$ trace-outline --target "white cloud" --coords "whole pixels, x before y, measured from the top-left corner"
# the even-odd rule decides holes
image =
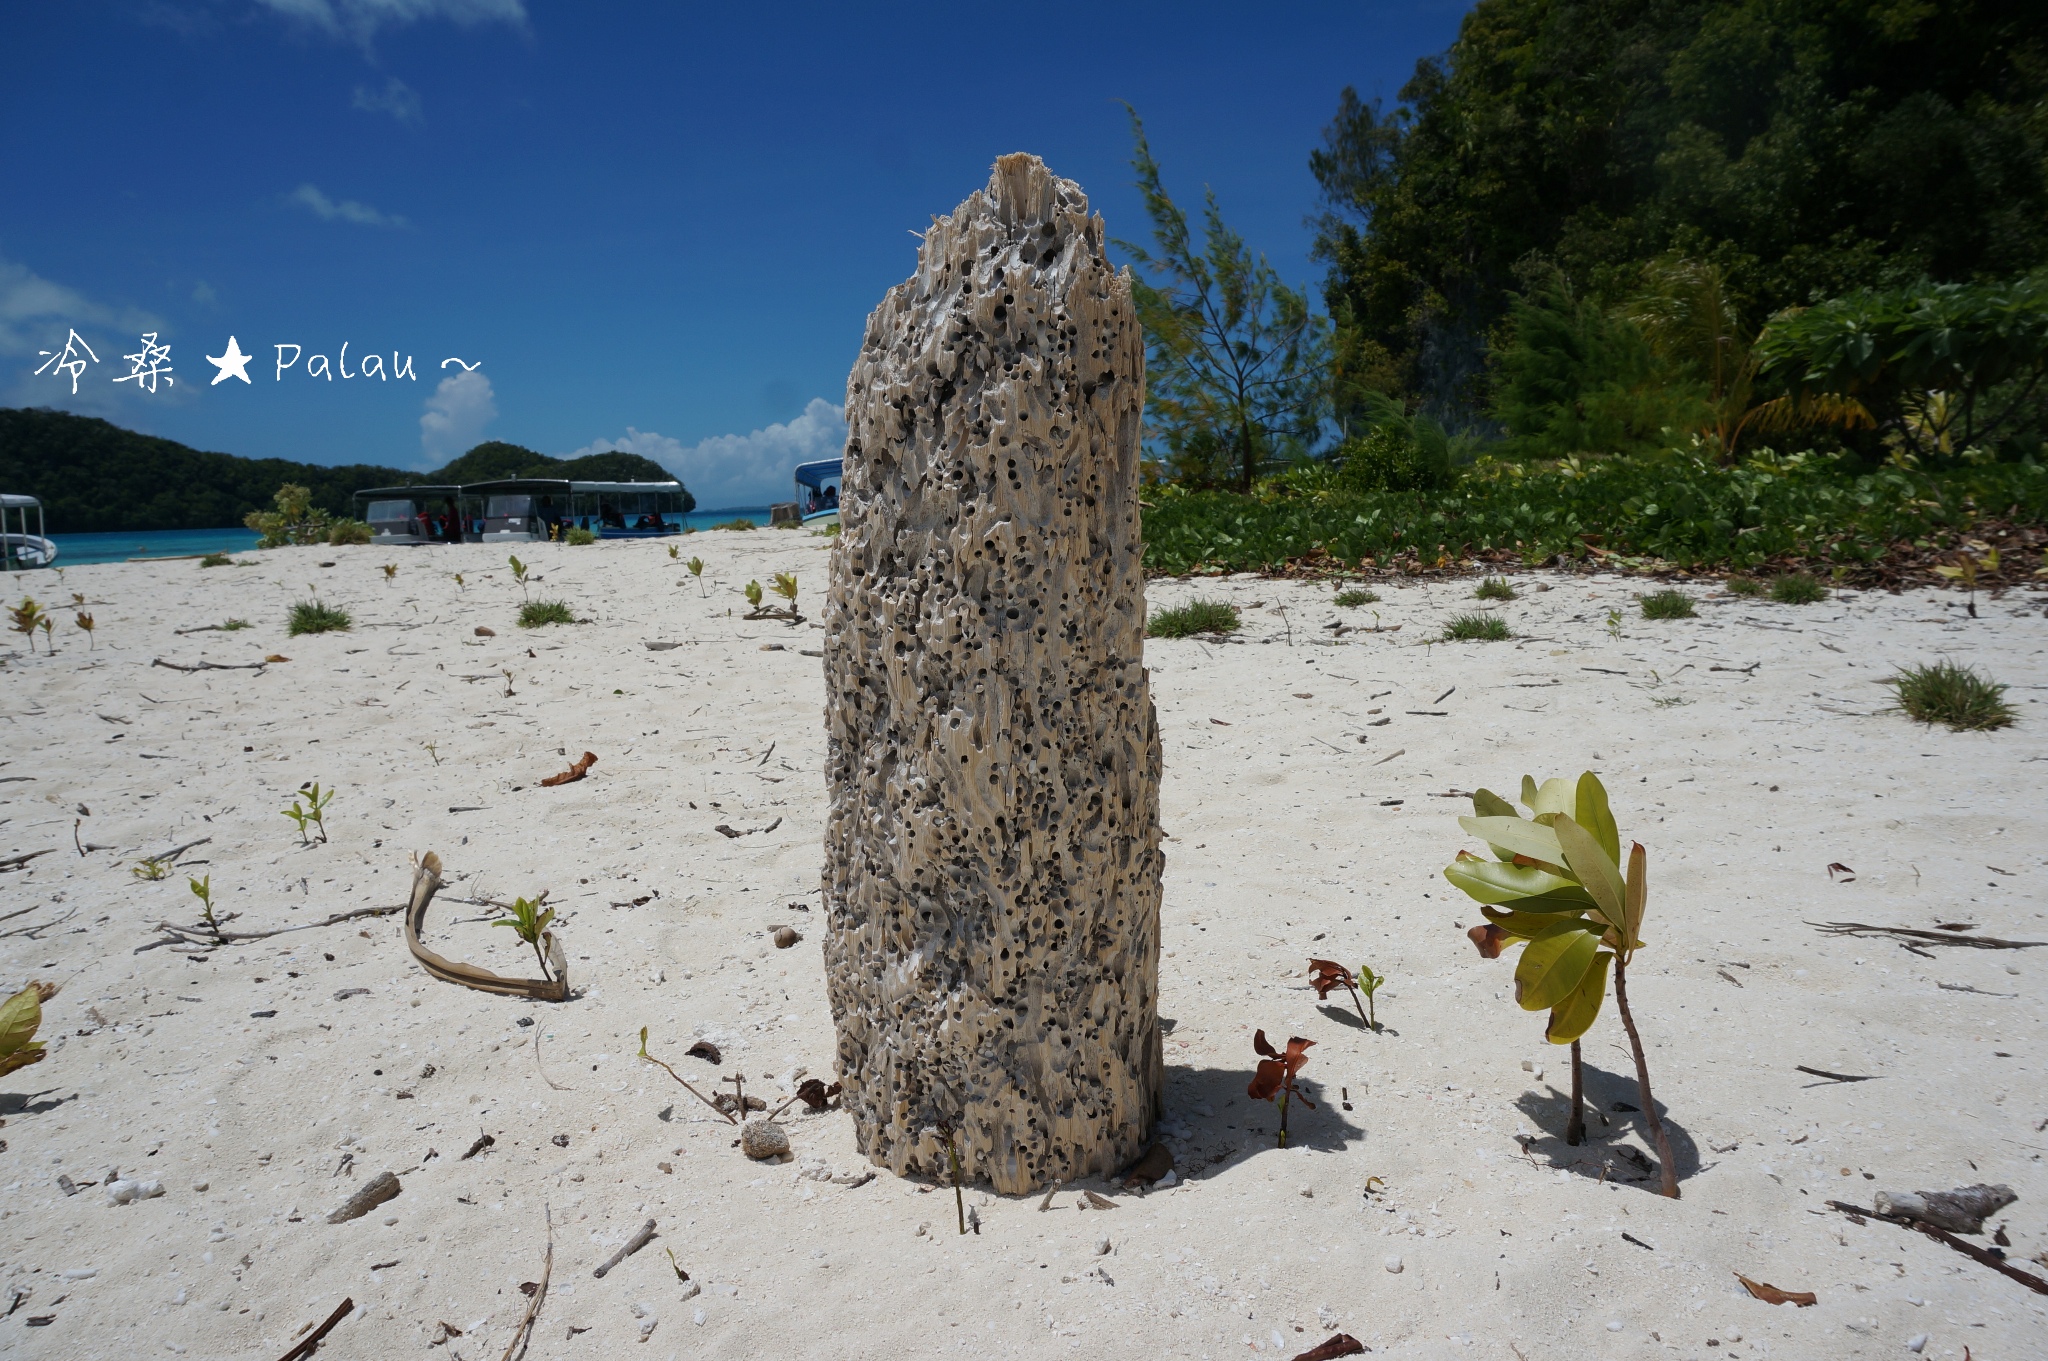
[[[42,277],[20,264],[0,258],[0,355],[34,355],[40,349],[61,348],[70,328],[104,327],[129,339],[148,331],[164,331],[164,324],[150,313],[138,309],[111,307],[93,301],[71,288]]]
[[[373,207],[354,200],[333,201],[317,187],[309,183],[302,185],[285,198],[287,202],[307,209],[323,220],[341,220],[365,226],[402,228],[409,225],[404,217],[384,214]]]
[[[355,86],[352,106],[357,110],[388,113],[400,123],[419,122],[422,118],[422,105],[418,93],[394,76],[387,79],[384,89],[379,91],[366,86]]]
[[[466,371],[443,379],[425,405],[420,421],[424,468],[439,467],[480,442],[485,427],[498,416],[492,384],[481,371]]]
[[[792,470],[798,462],[835,457],[843,452],[846,436],[842,407],[815,397],[797,418],[745,434],[719,435],[689,446],[671,437],[628,427],[625,438],[598,440],[566,456],[571,458],[611,451],[636,453],[662,464],[681,479],[703,509],[717,509],[791,499]]]
[[[527,19],[522,0],[256,0],[262,7],[334,36],[345,36],[366,47],[379,28],[400,26],[440,18],[467,27],[499,22],[524,31]]]

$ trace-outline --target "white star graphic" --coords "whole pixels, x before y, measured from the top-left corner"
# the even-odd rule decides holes
[[[240,352],[236,338],[231,335],[224,355],[220,357],[206,356],[207,360],[219,370],[212,382],[213,386],[230,377],[238,378],[246,384],[251,382],[246,372],[246,366],[253,356]]]

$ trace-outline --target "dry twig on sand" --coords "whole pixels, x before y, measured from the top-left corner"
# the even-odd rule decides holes
[[[2048,1295],[2048,1281],[2013,1265],[1994,1253],[1966,1242],[1946,1230],[1910,1217],[1880,1214],[1876,1211],[1829,1199],[1826,1204],[1831,1208],[1843,1213],[1856,1223],[1862,1223],[1865,1218],[1876,1218],[1918,1231],[1960,1252],[2041,1294]]]
[[[161,667],[189,673],[213,670],[223,670],[246,669],[261,671],[270,663],[264,662],[245,664],[225,664],[203,661],[193,665],[180,664],[157,658],[152,661],[152,667]]]
[[[552,1267],[552,1223],[551,1208],[547,1208],[547,1242],[542,1275],[532,1293],[529,1305],[500,1361],[515,1361],[515,1357],[523,1357],[536,1319],[546,1294]]]
[[[1902,927],[1878,926],[1853,922],[1805,923],[1827,935],[1892,937],[1904,948],[1926,956],[1926,951],[1914,948],[1920,944],[1991,949],[2021,949],[2048,946],[2048,941],[2017,941],[1959,934],[1974,928],[1960,925],[1940,930],[1926,930]]]
[[[193,947],[210,950],[234,943],[269,938],[277,935],[340,924],[368,918],[392,915],[403,910],[400,905],[356,909],[332,915],[320,921],[260,931],[234,931],[209,927],[202,923],[184,926],[160,921],[155,928],[165,936],[136,948],[137,953],[164,946]]]
[[[655,1235],[656,1221],[650,1217],[637,1232],[608,1259],[594,1270],[594,1276],[600,1279],[627,1257],[644,1247]]]
[[[345,1298],[342,1302],[318,1328],[302,1339],[281,1357],[279,1361],[299,1361],[314,1354],[324,1337],[350,1314],[355,1306],[352,1298]]]

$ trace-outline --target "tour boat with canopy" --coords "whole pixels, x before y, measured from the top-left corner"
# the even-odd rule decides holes
[[[838,516],[843,466],[843,457],[798,464],[794,472],[796,499],[803,522]]]
[[[43,508],[37,497],[21,494],[0,494],[0,566],[9,571],[50,567],[58,556],[58,547],[45,531]],[[35,532],[28,532],[28,514],[31,509],[35,512]],[[13,512],[15,519],[10,521],[9,512]]]
[[[464,487],[453,485],[424,485],[366,489],[355,492],[356,517],[370,525],[375,542],[385,544],[416,544],[458,542],[475,537],[467,528],[471,516],[464,504]]]
[[[480,537],[486,540],[557,539],[569,528],[581,528],[605,538],[644,538],[680,534],[684,528],[685,492],[680,482],[612,482],[548,479],[511,479],[466,485],[464,492],[476,505]]]

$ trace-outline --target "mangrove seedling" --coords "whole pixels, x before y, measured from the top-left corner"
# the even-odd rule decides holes
[[[1605,623],[1606,630],[1611,639],[1620,640],[1622,633],[1621,629],[1623,617],[1618,608],[1611,608],[1607,611]]]
[[[33,598],[24,596],[20,605],[9,609],[12,630],[22,634],[27,638],[31,655],[34,651],[33,640],[34,632],[40,624],[44,616],[41,608]]]
[[[953,1128],[948,1125],[940,1125],[938,1131],[944,1141],[947,1150],[952,1182],[956,1197],[956,1213],[958,1217],[958,1231],[961,1236],[968,1234],[962,1186],[962,1171]]]
[[[673,561],[679,559],[679,546],[671,544],[666,546],[669,558]]]
[[[433,742],[423,742],[422,744],[429,753],[434,763],[437,768],[440,763],[437,751],[437,744]]]
[[[1317,991],[1319,999],[1325,999],[1336,986],[1345,986],[1350,992],[1361,1021],[1371,1030],[1377,1031],[1376,1014],[1369,1016],[1366,1005],[1385,980],[1362,963],[1355,975],[1336,962],[1322,959],[1310,959],[1311,986]],[[1365,1000],[1361,1002],[1361,992]]]
[[[521,588],[523,598],[528,598],[528,567],[515,555],[511,555],[508,560],[515,582]]]
[[[394,582],[399,569],[397,564],[382,564],[381,568],[388,586]]]
[[[211,889],[210,873],[202,879],[188,876],[188,889],[200,901],[203,920],[208,928],[218,937],[221,931],[221,924],[216,918]]]
[[[1297,1075],[1306,1062],[1305,1050],[1316,1042],[1302,1037],[1290,1037],[1283,1053],[1272,1048],[1262,1029],[1255,1032],[1254,1049],[1261,1057],[1247,1092],[1252,1099],[1275,1101],[1279,1115],[1278,1147],[1287,1145],[1287,1123],[1290,1098],[1299,1099],[1304,1106],[1314,1110],[1313,1103],[1300,1093],[1296,1084]]]
[[[34,1038],[41,1022],[41,1006],[57,993],[59,984],[32,982],[0,1005],[0,1077],[42,1060],[46,1055],[45,1045]]]
[[[661,1067],[676,1081],[693,1095],[734,1124],[739,1123],[739,1118],[693,1086],[667,1063],[651,1055],[647,1048],[649,1029],[644,1025],[640,1031],[640,1047],[637,1057]],[[692,1052],[696,1052],[697,1046],[693,1046]]]
[[[323,791],[316,780],[302,787],[294,795],[292,807],[282,811],[282,815],[295,822],[302,839],[302,844],[312,844],[307,830],[310,825],[318,831],[321,843],[329,841],[324,826],[324,809],[333,797],[333,790]]]
[[[93,615],[84,611],[78,611],[75,617],[75,621],[78,628],[87,633],[89,641],[89,651],[96,650],[95,621]]]
[[[1484,957],[1497,958],[1506,948],[1524,947],[1515,975],[1516,1001],[1525,1010],[1550,1012],[1545,1037],[1552,1043],[1573,1045],[1573,1133],[1582,1136],[1579,1040],[1597,1018],[1612,974],[1616,1004],[1633,1052],[1641,1107],[1661,1161],[1662,1193],[1676,1199],[1679,1193],[1670,1145],[1652,1095],[1645,1053],[1626,995],[1626,969],[1643,943],[1640,932],[1646,904],[1646,850],[1634,842],[1622,870],[1619,836],[1603,784],[1588,771],[1576,781],[1522,779],[1521,800],[1533,816],[1525,818],[1506,799],[1482,788],[1473,794],[1474,816],[1459,819],[1464,830],[1486,842],[1496,858],[1490,861],[1462,849],[1444,877],[1479,903],[1486,923],[1467,932]]]
[[[771,576],[771,589],[785,600],[790,611],[794,616],[798,589],[796,576],[792,573],[778,572]]]
[[[46,612],[40,619],[40,627],[44,635],[46,653],[54,655],[53,635],[54,625],[54,619]]]
[[[168,876],[174,865],[170,859],[158,857],[146,857],[131,867],[131,873],[140,880],[151,882],[161,881]]]
[[[700,599],[706,594],[702,578],[705,565],[700,557],[692,556],[684,565],[689,572],[696,578],[700,588]]]
[[[1957,564],[1936,566],[1933,570],[1942,577],[1962,583],[1968,591],[1967,613],[1973,618],[1978,617],[1975,601],[1975,590],[1980,569],[1995,575],[1999,567],[1999,556],[1997,548],[1990,548],[1981,560],[1973,554],[1966,552],[1959,554]]]
[[[758,580],[750,580],[744,590],[744,594],[751,607],[757,610],[761,607],[763,599],[763,590]]]
[[[458,572],[453,574],[453,579],[459,590],[466,590],[466,584],[464,575]]]
[[[511,927],[518,937],[533,948],[539,961],[543,979],[552,980],[543,946],[549,937],[547,928],[556,915],[552,907],[541,909],[539,902],[517,897],[511,909],[513,916],[492,921],[491,926]]]

